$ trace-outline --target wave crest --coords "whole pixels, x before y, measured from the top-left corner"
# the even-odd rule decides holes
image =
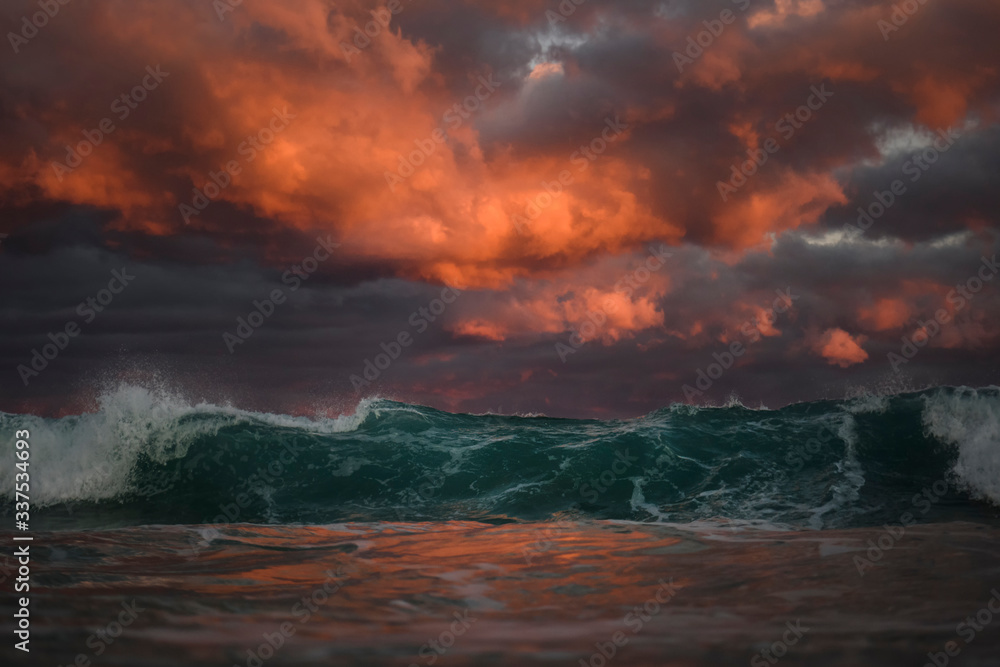
[[[115,515],[148,523],[243,521],[260,523],[455,519],[503,521],[571,516],[607,519],[672,522],[713,520],[758,521],[819,529],[896,521],[920,488],[946,477],[958,478],[960,493],[934,509],[941,512],[970,511],[975,498],[1000,504],[1000,390],[939,388],[916,393],[798,404],[775,410],[763,408],[670,406],[636,419],[606,421],[453,414],[378,398],[360,400],[353,414],[314,418],[247,411],[232,406],[192,402],[167,391],[123,384],[101,395],[95,412],[53,419],[0,413],[0,429],[7,433],[26,428],[31,431],[32,502],[55,512],[90,511],[96,522]],[[15,469],[0,468],[0,491],[13,493]]]
[[[6,433],[25,428],[30,432],[31,462],[37,466],[32,477],[32,501],[39,506],[75,501],[97,501],[118,498],[136,490],[136,468],[143,457],[156,464],[163,464],[186,457],[194,443],[218,434],[221,429],[242,424],[275,427],[316,434],[342,433],[357,430],[366,419],[392,409],[392,403],[381,399],[362,399],[352,415],[319,419],[246,411],[234,407],[203,402],[193,403],[169,391],[128,384],[122,384],[98,396],[96,412],[54,419],[0,413],[0,424]],[[15,470],[5,466],[0,473],[0,489],[13,494]]]
[[[960,388],[950,392],[937,392],[924,397],[923,421],[929,435],[957,447],[958,456],[952,470],[960,482],[975,496],[1000,504],[1000,390],[994,387],[983,389]]]

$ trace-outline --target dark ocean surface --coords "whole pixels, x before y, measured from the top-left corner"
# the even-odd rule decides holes
[[[1000,609],[1000,389],[943,388],[905,394],[797,404],[777,410],[675,405],[633,420],[603,421],[524,416],[454,414],[380,399],[363,401],[352,416],[311,419],[188,402],[141,387],[123,386],[103,396],[95,413],[53,419],[0,413],[0,433],[29,430],[31,448],[32,664],[159,665],[581,665],[852,665],[1000,665],[1000,620],[989,607]],[[0,486],[13,497],[15,468],[3,465]],[[12,547],[1,572],[8,583],[16,576]],[[14,528],[13,504],[6,505],[4,529]]]

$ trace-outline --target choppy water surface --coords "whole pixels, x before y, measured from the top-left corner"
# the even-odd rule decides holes
[[[82,655],[94,664],[149,665],[517,665],[528,664],[717,665],[721,664],[922,665],[952,642],[951,665],[995,665],[1000,654],[1000,623],[988,605],[1000,609],[1000,579],[1000,391],[942,388],[904,395],[802,404],[775,411],[674,406],[634,420],[604,422],[493,415],[458,415],[382,400],[363,402],[353,417],[310,419],[191,404],[131,386],[103,396],[99,412],[57,419],[0,414],[2,431],[31,430],[34,513],[32,660],[64,666]],[[0,471],[3,493],[13,493],[13,471]]]

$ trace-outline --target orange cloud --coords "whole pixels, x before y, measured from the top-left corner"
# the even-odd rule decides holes
[[[870,329],[876,331],[884,331],[897,329],[907,322],[912,315],[912,311],[910,305],[902,299],[896,298],[881,298],[874,305],[860,308],[858,317],[859,321]]]
[[[450,328],[454,334],[462,336],[468,336],[482,339],[496,341],[503,341],[506,337],[506,331],[502,325],[481,320],[462,321]]]
[[[744,248],[760,245],[768,233],[776,233],[814,222],[830,206],[848,202],[841,187],[830,174],[800,174],[787,171],[781,180],[773,185],[761,185],[757,191],[740,191],[731,195],[713,219],[715,237],[726,241],[736,247]],[[755,185],[752,181],[745,188],[750,188]]]
[[[846,368],[852,365],[864,362],[868,358],[868,354],[861,347],[865,340],[864,336],[853,337],[847,332],[839,328],[834,328],[826,330],[813,349],[830,364]]]
[[[824,3],[820,0],[775,0],[774,10],[762,9],[751,15],[747,22],[751,28],[766,27],[776,27],[782,25],[791,18],[796,17],[809,18],[817,15],[825,11]]]
[[[0,148],[0,176],[8,200],[49,199],[119,212],[113,226],[124,233],[213,235],[221,246],[238,243],[241,231],[254,225],[278,238],[301,232],[333,232],[356,261],[405,278],[504,290],[523,279],[536,283],[523,303],[507,308],[512,323],[479,316],[466,322],[464,333],[497,340],[528,325],[536,332],[558,331],[613,291],[603,281],[554,307],[549,280],[573,281],[596,258],[625,255],[647,240],[701,243],[730,250],[734,259],[787,231],[814,224],[831,208],[847,201],[837,173],[873,147],[824,145],[822,154],[810,155],[801,144],[784,149],[740,190],[722,203],[714,186],[742,150],[770,135],[775,106],[785,110],[791,84],[805,93],[804,81],[843,80],[930,125],[947,124],[984,109],[983,92],[995,88],[999,69],[986,60],[958,69],[952,62],[908,57],[907,51],[883,49],[874,26],[885,7],[826,6],[816,0],[781,0],[734,23],[680,74],[670,65],[656,74],[667,93],[624,91],[620,99],[601,91],[600,112],[619,114],[628,127],[595,161],[573,159],[577,147],[602,136],[602,119],[577,123],[579,112],[562,94],[576,86],[588,93],[630,84],[627,77],[605,81],[555,48],[525,61],[484,99],[473,99],[491,68],[469,57],[457,68],[446,43],[430,43],[403,30],[406,17],[429,9],[414,2],[360,49],[345,50],[377,4],[371,0],[242,3],[221,22],[206,3],[113,0],[74,7],[74,20],[48,25],[49,49],[36,51],[31,69],[9,74],[20,101],[11,113],[31,131],[31,142]],[[50,165],[99,122],[116,96],[137,83],[146,64],[160,64],[171,76],[72,173],[60,180]],[[465,0],[509,29],[548,25],[542,0],[499,6]],[[663,322],[646,294],[622,305],[603,335],[612,338]],[[177,209],[232,159],[242,170],[187,227]],[[622,19],[621,30],[649,36],[654,44],[683,44],[692,28],[677,21]],[[249,161],[239,152],[244,140],[265,128],[275,108],[287,108],[296,117]],[[650,141],[711,117],[713,126],[698,127],[697,153],[683,153],[685,140],[664,151]],[[519,231],[513,222],[566,170],[573,179]],[[899,324],[898,306],[858,313],[865,325],[879,332]],[[385,178],[416,154],[421,164],[392,188]],[[531,134],[546,118],[539,108],[569,108],[546,133]],[[575,29],[592,30],[596,8],[581,5]],[[905,29],[919,36],[932,23],[934,8]],[[268,262],[291,260],[277,241],[267,247]],[[965,9],[996,13],[995,4],[956,0]],[[471,98],[476,108],[456,116],[455,106]],[[795,140],[821,135],[818,121]],[[90,59],[85,70],[75,55],[84,45]],[[697,92],[696,116],[687,97]],[[585,37],[603,39],[596,29]]]
[[[500,288],[518,277],[537,275],[538,266],[580,264],[599,254],[615,254],[651,238],[678,241],[707,219],[709,241],[737,249],[755,247],[768,235],[814,223],[828,207],[845,201],[830,164],[760,176],[723,206],[709,198],[688,215],[685,202],[653,205],[654,173],[631,154],[635,132],[674,117],[678,101],[664,98],[629,105],[622,113],[632,127],[605,155],[586,167],[522,237],[510,220],[570,163],[572,149],[553,148],[520,155],[506,145],[487,146],[478,123],[510,117],[526,124],[553,80],[579,80],[579,64],[544,60],[496,91],[456,127],[444,115],[475,90],[488,67],[471,62],[464,82],[445,79],[441,47],[404,34],[397,16],[359,52],[345,51],[376,4],[358,0],[332,5],[322,0],[300,0],[292,4],[244,3],[220,21],[203,4],[179,2],[168,9],[150,0],[78,7],[73,32],[87,40],[96,63],[161,63],[172,74],[161,89],[75,172],[59,182],[49,166],[82,131],[96,125],[116,95],[134,83],[127,76],[89,91],[66,88],[53,96],[63,99],[31,115],[50,131],[37,151],[0,158],[5,170],[26,168],[27,178],[45,197],[122,211],[118,229],[164,234],[182,227],[176,208],[237,152],[242,140],[263,128],[275,107],[291,109],[297,118],[218,197],[238,211],[292,230],[332,229],[363,259],[390,264],[405,277]],[[737,20],[675,82],[682,88],[690,80],[720,92],[729,83],[750,91],[784,74],[881,83],[916,106],[919,118],[929,123],[950,123],[971,109],[969,100],[996,80],[996,68],[987,64],[956,72],[955,68],[862,60],[853,47],[856,34],[882,14],[879,7],[826,10],[831,26],[810,37],[808,49],[799,40],[759,42],[756,33],[767,28],[783,33],[793,18],[813,18],[825,10],[819,0],[779,0],[772,9],[751,10],[749,26]],[[390,191],[384,177],[442,128],[446,136],[404,182]],[[748,147],[762,135],[756,108],[719,120]],[[518,25],[544,20],[545,3],[529,0],[509,8],[482,8]],[[688,29],[668,20],[631,26],[667,43],[684,43]],[[190,229],[221,230],[219,212],[205,211]],[[73,67],[71,55],[53,49],[49,66]],[[695,170],[689,164],[670,167],[681,176]],[[404,17],[427,9],[406,4]],[[813,30],[810,22],[795,21],[797,28]]]

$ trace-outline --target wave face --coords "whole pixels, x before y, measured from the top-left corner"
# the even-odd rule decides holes
[[[725,522],[734,527],[832,529],[897,523],[906,511],[919,520],[973,520],[995,515],[1000,499],[1000,389],[938,388],[915,393],[797,404],[774,411],[741,407],[699,408],[675,405],[633,420],[597,421],[514,416],[453,414],[381,399],[362,400],[353,416],[319,419],[248,412],[230,407],[189,403],[133,385],[102,395],[97,412],[55,419],[0,413],[0,433],[30,430],[33,516],[35,524],[102,527],[144,524],[212,524],[234,522],[265,524],[467,520],[490,522],[604,519],[667,523]],[[12,496],[15,470],[5,465],[0,472],[1,492]]]

